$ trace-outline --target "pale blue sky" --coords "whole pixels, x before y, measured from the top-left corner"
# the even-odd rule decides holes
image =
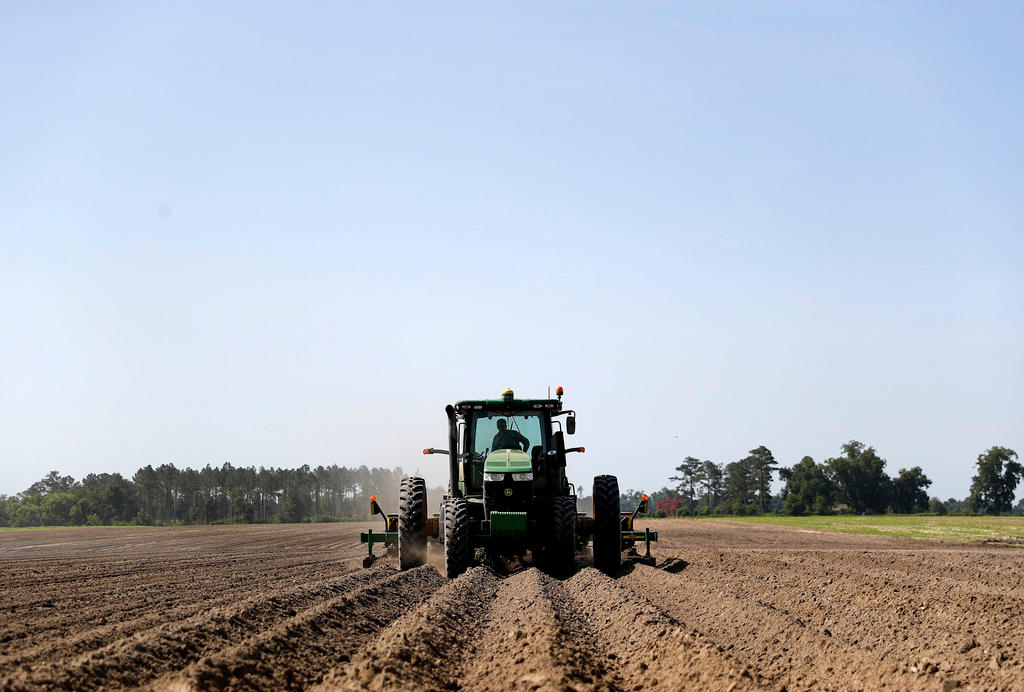
[[[505,386],[534,397],[560,383],[580,417],[573,480],[616,471],[623,487],[655,489],[686,454],[728,463],[763,443],[787,466],[808,454],[821,461],[852,437],[874,446],[896,469],[919,464],[933,480],[932,495],[964,497],[977,453],[996,443],[1024,451],[1024,249],[1022,12],[1012,3],[631,3],[505,4],[125,3],[4,3],[0,13],[0,492],[19,492],[47,471],[131,473],[145,463],[267,465],[401,465],[443,483],[445,461],[416,451],[445,441],[443,404],[457,399],[497,395]]]

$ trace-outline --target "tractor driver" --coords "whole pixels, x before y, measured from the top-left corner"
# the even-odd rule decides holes
[[[520,450],[520,444],[523,452],[529,450],[529,440],[518,431],[508,429],[506,420],[502,418],[497,421],[497,425],[498,431],[494,437],[492,443],[492,450],[507,449],[511,449]]]

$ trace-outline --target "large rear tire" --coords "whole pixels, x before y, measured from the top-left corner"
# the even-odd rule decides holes
[[[621,567],[621,545],[619,492],[617,478],[611,475],[595,476],[593,489],[594,519],[593,554],[594,566],[607,574],[614,575],[618,573]]]
[[[469,527],[470,522],[469,503],[465,498],[448,498],[444,508],[444,547],[446,576],[450,579],[454,578],[465,572],[470,563],[472,555]]]
[[[427,512],[427,502],[425,481],[421,478],[411,477],[401,480],[399,503],[398,548],[399,568],[405,570],[424,565],[426,560],[427,540],[424,529]]]
[[[546,562],[548,569],[553,576],[560,578],[570,577],[575,571],[576,539],[575,533],[576,513],[576,506],[572,497],[555,497],[552,503],[552,511],[551,540],[547,548]]]

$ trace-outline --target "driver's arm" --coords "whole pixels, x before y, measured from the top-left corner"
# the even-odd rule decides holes
[[[529,452],[529,439],[524,436],[520,432],[519,437],[524,447],[523,451],[525,452]]]

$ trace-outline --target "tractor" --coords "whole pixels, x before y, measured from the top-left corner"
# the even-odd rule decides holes
[[[576,488],[566,478],[566,461],[569,454],[586,452],[583,446],[566,448],[565,435],[575,435],[575,412],[562,407],[563,388],[557,387],[555,399],[516,399],[512,390],[505,390],[499,400],[466,400],[445,407],[448,425],[448,449],[425,448],[422,453],[448,455],[450,478],[449,487],[436,514],[428,515],[425,480],[413,476],[402,480],[397,514],[386,514],[372,497],[370,513],[384,517],[386,531],[361,533],[361,541],[368,544],[367,564],[372,563],[374,543],[396,546],[399,568],[405,570],[425,564],[428,540],[443,545],[446,576],[453,579],[472,565],[480,553],[493,558],[518,558],[529,553],[534,563],[555,576],[565,577],[575,573],[576,554],[592,541],[593,565],[611,575],[620,570],[622,550],[642,540],[646,543],[646,559],[650,561],[650,542],[658,540],[655,530],[635,531],[633,521],[638,514],[647,512],[647,497],[631,512],[621,512],[617,477],[610,475],[595,476],[593,488],[593,517],[578,512]]]

